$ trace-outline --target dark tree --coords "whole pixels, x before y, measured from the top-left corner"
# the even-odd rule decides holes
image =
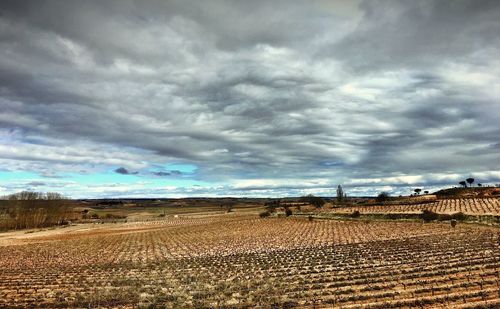
[[[382,192],[378,194],[377,199],[378,202],[382,202],[388,200],[390,196],[391,195],[387,192]]]
[[[419,195],[422,190],[423,189],[418,188],[413,190],[415,191],[414,192],[418,195]]]
[[[309,195],[301,197],[300,200],[301,202],[305,202],[310,204],[316,207],[317,208],[321,208],[325,203],[325,202],[321,197],[317,197],[311,194],[309,194]]]
[[[425,190],[427,191],[424,191],[424,194],[429,194],[429,191]]]
[[[480,183],[478,183],[478,187],[482,187],[482,184]]]
[[[264,204],[266,208],[266,210],[270,212],[270,213],[274,213],[278,207],[279,208],[281,206],[281,202],[278,198],[278,200],[273,200],[269,201]]]
[[[460,181],[459,184],[463,187],[467,187],[467,185],[466,181]]]
[[[338,185],[336,193],[337,193],[337,202],[341,203],[344,197],[344,195],[343,188],[340,186],[342,185]]]
[[[325,201],[320,197],[315,197],[311,200],[311,204],[317,208],[321,208],[325,203]]]
[[[470,187],[472,187],[473,181],[474,183],[474,178],[467,178],[466,180]]]

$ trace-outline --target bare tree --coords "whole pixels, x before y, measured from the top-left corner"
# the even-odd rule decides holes
[[[10,195],[7,198],[8,220],[2,220],[0,228],[15,229],[32,228],[36,228],[60,224],[66,221],[70,214],[68,201],[65,197],[58,193],[44,193],[28,191],[25,191]]]

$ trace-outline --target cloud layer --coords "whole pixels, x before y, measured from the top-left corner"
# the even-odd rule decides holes
[[[432,187],[451,184],[466,176],[484,177],[481,182],[499,182],[500,162],[500,59],[500,6],[497,1],[432,1],[209,1],[1,1],[0,16],[0,174],[35,172],[38,176],[0,182],[1,194],[37,184],[75,196],[125,195],[292,195],[310,192],[331,195],[338,183],[349,185],[353,194],[369,194],[388,188],[397,194],[414,185]],[[123,190],[95,192],[73,176],[119,174],[125,179],[138,178],[132,183],[116,178],[99,186],[122,186]],[[164,167],[169,164],[183,164],[197,167],[188,173]],[[53,187],[45,180],[56,177],[61,187]],[[150,181],[154,183],[141,189],[138,183]],[[174,182],[189,179],[189,185]]]

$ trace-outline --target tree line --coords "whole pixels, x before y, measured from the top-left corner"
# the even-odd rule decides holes
[[[70,200],[61,194],[54,192],[43,193],[41,192],[24,191],[6,196],[0,200],[0,230],[14,229],[37,228],[67,224],[68,220],[72,214]]]

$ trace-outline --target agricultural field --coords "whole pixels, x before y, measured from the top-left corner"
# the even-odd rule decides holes
[[[258,214],[263,208],[263,202],[266,199],[253,199],[209,198],[205,199],[199,198],[187,198],[185,199],[138,200],[86,200],[78,201],[76,210],[81,211],[86,209],[89,210],[88,218],[95,214],[101,219],[110,215],[113,217],[124,217],[126,222],[156,220],[160,217],[182,216],[186,215],[193,216],[210,216],[223,214],[229,212]]]
[[[496,216],[500,215],[500,198],[496,197],[490,198],[457,198],[441,199],[428,202],[406,204],[404,203],[385,205],[377,205],[336,207],[327,210],[330,212],[337,213],[351,213],[354,211],[358,211],[365,214],[378,213],[420,213],[424,210],[429,210],[437,213],[446,214],[461,212],[468,215],[492,215]]]
[[[500,235],[497,227],[460,223],[454,228],[448,223],[319,220],[296,217],[271,217],[262,219],[253,214],[235,212],[208,216],[167,217],[157,221],[108,224],[84,224],[79,226],[28,233],[22,231],[0,234],[0,307],[163,307],[227,308],[240,307],[374,308],[411,307],[497,308],[500,304]]]

